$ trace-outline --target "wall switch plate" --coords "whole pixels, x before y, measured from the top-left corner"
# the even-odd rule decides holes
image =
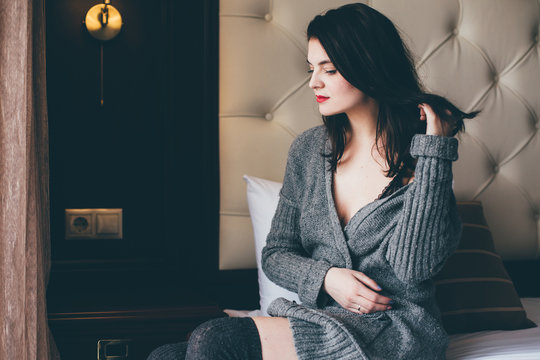
[[[128,360],[132,358],[129,355],[129,347],[133,341],[130,339],[104,339],[102,340],[98,340],[97,347],[98,357],[97,355],[98,360]]]
[[[122,222],[123,215],[121,209],[65,209],[65,237],[67,240],[74,239],[123,239]]]

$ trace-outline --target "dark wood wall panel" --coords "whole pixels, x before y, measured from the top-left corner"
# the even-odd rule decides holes
[[[193,1],[158,0],[154,1],[128,0],[111,1],[123,16],[124,26],[118,37],[104,44],[104,106],[100,106],[100,43],[88,34],[83,23],[86,12],[99,1],[67,0],[47,0],[47,66],[51,180],[52,284],[77,279],[76,283],[86,288],[90,282],[103,287],[103,278],[111,279],[111,287],[144,281],[151,287],[157,282],[200,283],[216,275],[218,250],[217,105],[217,0]],[[64,240],[64,212],[65,208],[123,208],[124,240]]]

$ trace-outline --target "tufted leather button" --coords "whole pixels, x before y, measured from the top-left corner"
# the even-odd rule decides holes
[[[498,173],[500,169],[498,165],[494,165],[493,170],[494,173]]]
[[[265,117],[266,120],[271,121],[273,118],[273,114],[271,113],[266,113],[264,117]]]
[[[264,17],[265,21],[270,22],[273,18],[271,14],[269,13],[265,14]]]
[[[540,220],[540,212],[537,211],[533,213],[533,215],[536,221]]]
[[[459,30],[460,29],[456,28],[452,31],[452,33],[454,36],[458,36],[459,34]]]
[[[493,74],[493,81],[494,83],[498,83],[499,81],[499,77],[496,73],[494,76]]]

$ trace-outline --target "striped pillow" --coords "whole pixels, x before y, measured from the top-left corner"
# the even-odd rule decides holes
[[[484,217],[481,202],[458,202],[458,208],[463,224],[463,235],[459,246],[455,253],[450,257],[441,271],[434,279],[436,287],[436,297],[442,316],[443,325],[449,334],[487,330],[511,330],[536,327],[534,323],[528,319],[519,297],[499,255],[495,251],[490,230]]]

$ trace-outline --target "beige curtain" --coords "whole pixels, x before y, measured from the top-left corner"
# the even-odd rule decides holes
[[[45,70],[45,21],[44,0],[0,0],[0,224],[0,359],[26,360],[33,359],[47,360],[57,358],[55,346],[48,329],[46,302],[46,289],[50,265],[49,209],[48,186],[48,139]]]

